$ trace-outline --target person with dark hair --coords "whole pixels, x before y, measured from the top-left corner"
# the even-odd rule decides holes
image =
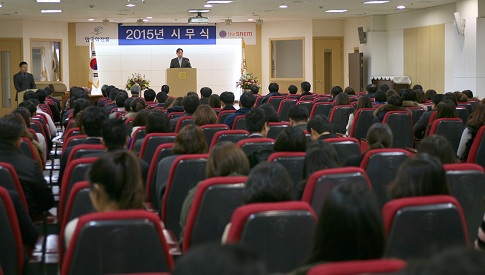
[[[312,140],[323,140],[329,138],[335,138],[338,136],[333,133],[331,133],[331,124],[329,120],[326,116],[320,114],[315,116],[310,119],[307,125],[307,129],[306,129],[310,135]]]
[[[147,122],[148,114],[149,114],[151,110],[147,109],[143,109],[138,112],[137,112],[135,117],[132,122],[132,131],[130,136],[133,138],[136,131],[141,127],[145,127]]]
[[[163,92],[167,94],[168,96],[170,88],[168,85],[162,85],[161,90],[161,92]]]
[[[144,192],[141,175],[139,161],[133,153],[125,150],[116,150],[105,154],[95,161],[89,170],[88,175],[90,186],[90,198],[95,210],[101,212],[136,209],[143,209],[144,196]],[[66,226],[64,233],[65,244],[68,248],[79,219],[72,219]]]
[[[265,264],[259,256],[252,250],[240,244],[223,245],[215,243],[201,245],[191,249],[180,258],[176,263],[175,269],[172,274],[175,275],[193,275],[195,274],[202,275],[229,274],[234,275],[267,275]]]
[[[425,94],[423,90],[415,90],[414,92],[416,93],[417,101],[416,99],[417,103],[423,104],[427,102],[427,99]]]
[[[125,116],[125,118],[135,118],[138,112],[142,110],[146,109],[146,104],[144,100],[142,98],[138,97],[132,97],[131,103],[130,106],[131,112],[127,112],[127,113]]]
[[[150,103],[155,101],[156,95],[155,91],[152,89],[148,89],[144,91],[144,98],[147,103]]]
[[[177,48],[176,53],[177,57],[172,59],[170,64],[170,68],[192,68],[191,65],[191,64],[189,59],[183,56],[183,49],[181,48]]]
[[[384,84],[379,85],[379,86],[378,90],[383,91],[385,93],[390,90],[390,86],[389,85],[384,83]]]
[[[201,94],[200,103],[203,104],[208,104],[209,102],[209,98],[212,94],[212,89],[208,87],[202,87],[200,90],[200,96]]]
[[[16,172],[27,201],[30,216],[35,220],[42,217],[42,213],[54,206],[54,200],[51,188],[49,187],[39,166],[34,160],[24,155],[19,151],[21,142],[21,135],[26,129],[25,122],[20,115],[8,115],[0,119],[0,162],[4,162],[12,165]]]
[[[402,107],[403,102],[401,98],[398,96],[390,96],[388,99],[387,104],[381,105],[375,109],[374,114],[374,118],[372,122],[373,124],[375,123],[382,122],[387,112],[392,111],[408,111],[412,116],[412,112],[407,109]]]
[[[288,89],[288,93],[292,95],[296,95],[298,91],[298,87],[297,87],[294,85],[289,85]]]
[[[146,117],[146,134],[155,133],[168,133],[170,130],[169,120],[167,114],[159,111],[153,111],[147,110]],[[136,140],[132,150],[136,153],[139,153],[144,141],[144,137]],[[132,124],[135,125],[135,123]],[[139,114],[140,115],[141,111]]]
[[[381,105],[386,104],[387,100],[386,92],[379,90],[374,94],[375,98],[375,102],[374,100],[375,105]]]
[[[234,105],[234,94],[231,92],[226,91],[222,93],[221,92],[220,99],[223,107],[222,110],[236,110],[233,105]]]
[[[301,96],[312,95],[311,91],[310,93],[311,88],[311,84],[307,81],[303,81],[300,86],[302,91]]]
[[[432,109],[433,110],[424,112],[415,124],[413,128],[415,138],[421,139],[424,137],[426,130],[428,126],[429,120],[433,112],[435,112],[438,104],[443,100],[443,95],[441,94],[437,94],[433,96],[432,101]]]
[[[207,161],[206,170],[206,179],[216,177],[247,176],[249,173],[250,169],[248,160],[244,152],[235,143],[228,141],[224,141],[216,144],[211,150]],[[179,240],[182,242],[184,230],[189,212],[199,184],[189,190],[183,204],[180,215],[180,223],[181,231]]]
[[[404,107],[421,107],[424,111],[428,111],[427,106],[424,105],[417,102],[417,96],[415,91],[410,89],[405,89],[403,92],[403,94],[401,96],[403,102],[402,105]]]
[[[263,109],[262,109],[258,107],[252,110],[246,114],[246,125],[247,129],[250,134],[249,138],[262,137],[266,137],[268,132],[268,119]]]
[[[193,116],[195,111],[196,111],[200,104],[201,104],[197,94],[193,95],[188,95],[183,98],[182,102],[182,106],[184,110],[184,115],[182,116]],[[171,132],[175,132],[176,127],[177,123],[180,118],[181,117],[170,118],[170,130]]]
[[[152,183],[152,203],[155,210],[160,212],[160,207],[172,164],[178,156],[186,154],[200,154],[207,153],[208,147],[205,137],[201,129],[197,126],[190,124],[181,129],[177,135],[172,150],[174,155],[166,157],[159,161],[157,165],[156,181]]]
[[[443,95],[443,100],[448,100],[452,101],[455,105],[456,106],[458,106],[458,102],[456,97],[453,93],[449,92]]]
[[[194,113],[193,116],[194,121],[195,125],[200,126],[206,125],[209,124],[214,124],[218,123],[218,121],[217,116],[215,112],[210,106],[205,104],[201,104]]]
[[[419,90],[417,89],[423,90],[423,89],[422,85],[418,84],[414,84],[416,85],[413,85],[412,90]]]
[[[428,89],[425,93],[426,99],[428,100],[432,100],[432,98],[438,93],[433,89]]]
[[[164,103],[166,102],[168,98],[168,94],[162,91],[162,92],[157,93],[156,98],[157,103],[156,107],[164,107]]]
[[[359,167],[364,156],[368,151],[374,149],[378,149],[391,148],[393,139],[393,135],[391,130],[387,124],[378,123],[374,123],[368,130],[366,136],[367,141],[369,148],[361,156],[355,157],[351,157],[342,165],[346,167],[349,166],[355,166]]]
[[[139,95],[141,91],[141,87],[137,84],[136,84],[132,86],[131,86],[130,90],[131,94],[131,97],[139,97]]]
[[[475,110],[470,116],[463,131],[457,153],[458,156],[461,161],[466,161],[468,156],[469,151],[473,142],[478,131],[481,126],[485,125],[485,99],[482,99],[477,106]]]
[[[182,105],[183,97],[176,97],[178,98],[169,97],[166,102],[165,101],[164,107],[167,111],[167,113],[176,112],[183,112],[184,110]]]
[[[438,135],[432,135],[425,138],[420,142],[418,146],[418,150],[417,155],[425,153],[437,158],[441,161],[442,164],[452,164],[457,162],[456,158],[456,154],[453,149],[453,148],[449,142],[445,137]]]
[[[377,86],[374,84],[368,84],[366,87],[367,95],[368,93],[369,97],[374,98],[375,96],[376,91],[377,93]]]
[[[83,111],[80,120],[80,128],[83,133],[87,135],[87,137],[83,144],[102,144],[102,136],[101,131],[103,123],[108,120],[108,116],[106,112],[102,109],[96,106],[90,106]],[[68,159],[71,152],[74,146],[70,146],[65,149],[60,161],[59,175],[58,179],[60,184],[62,181],[63,175],[68,163]]]
[[[124,102],[125,104],[125,100],[128,99],[128,94],[124,91],[116,93],[115,101],[117,108],[117,110],[113,112],[109,115],[109,118],[115,118],[118,112],[124,113],[126,112]]]
[[[349,105],[351,104],[349,95],[343,92],[341,92],[336,96],[333,104],[336,105]]]
[[[384,228],[381,211],[373,193],[366,185],[349,182],[345,182],[334,187],[325,201],[319,216],[318,223],[314,237],[314,243],[311,254],[307,261],[305,266],[299,268],[288,274],[295,275],[306,274],[311,267],[323,263],[344,261],[378,259],[383,256],[385,249],[385,239]]]
[[[291,107],[290,106],[288,113],[289,121],[289,125],[296,128],[301,130],[302,131],[306,130],[309,116],[309,113],[307,108],[301,105],[295,105]]]
[[[354,96],[356,95],[355,90],[351,87],[349,86],[344,89],[344,93],[345,93],[350,96]]]
[[[18,101],[18,93],[24,91],[28,89],[35,89],[36,85],[34,81],[34,78],[32,74],[28,73],[28,66],[27,62],[23,61],[19,63],[19,65],[20,71],[16,74],[13,77],[14,86],[16,90],[16,94],[15,101]]]
[[[352,129],[352,123],[353,125],[355,115],[359,109],[364,108],[372,108],[372,102],[369,96],[367,95],[363,95],[359,97],[356,107],[353,113],[350,114],[346,128],[346,136],[349,136],[350,132],[351,127]],[[379,93],[379,92],[380,91],[376,92],[376,100]],[[384,97],[385,99],[385,95],[384,93]]]
[[[227,126],[231,129],[233,125],[235,118],[240,115],[244,115],[248,113],[250,111],[254,104],[256,99],[254,95],[251,93],[247,92],[243,92],[241,96],[240,97],[239,103],[241,108],[239,109],[234,113],[230,115],[224,120],[224,124],[229,125]]]
[[[220,98],[220,96],[216,94],[211,94],[208,100],[208,105],[212,108],[221,108],[222,104]]]
[[[47,148],[47,144],[43,135],[39,133],[35,133],[35,136],[29,131],[31,118],[31,113],[27,108],[18,106],[11,114],[20,115],[25,123],[25,127],[21,134],[21,138],[27,138],[31,142],[35,149],[31,152],[34,154],[34,160],[40,160],[36,163],[38,163],[41,170],[44,168],[43,164],[45,163],[47,158],[47,154],[46,150]]]
[[[276,152],[305,152],[306,150],[307,139],[304,133],[300,128],[294,127],[288,127],[282,130],[275,141],[273,150]]]
[[[253,95],[255,95],[259,94],[260,87],[256,85],[252,85],[251,87],[250,85],[250,90]]]
[[[470,90],[463,90],[462,93],[466,95],[469,99],[473,98],[473,92]]]
[[[331,96],[331,97],[335,99],[339,94],[343,93],[343,89],[339,86],[336,86],[332,87],[330,92]]]
[[[280,96],[281,94],[279,92],[279,86],[278,84],[273,82],[274,83],[270,83],[268,87],[269,92],[263,99],[261,103],[265,103],[268,102],[269,98],[273,96]]]
[[[57,129],[51,116],[47,113],[42,110],[39,105],[41,103],[38,99],[38,94],[35,92],[30,91],[25,93],[24,94],[24,101],[31,101],[36,107],[36,113],[39,114],[43,114],[44,116],[47,120],[46,122],[48,126],[49,131],[50,132],[45,134],[49,134],[51,138],[55,137],[57,134]]]
[[[388,98],[393,95],[398,95],[398,93],[394,90],[390,90],[386,92],[386,102]]]
[[[39,101],[43,104],[47,104],[52,114],[52,116],[54,123],[57,123],[61,121],[61,117],[60,112],[61,108],[59,100],[52,97],[52,90],[50,87],[46,87],[43,89],[37,90]],[[44,95],[45,92],[45,97]]]
[[[436,109],[437,113],[435,119],[446,118],[457,118],[458,116],[456,111],[456,107],[454,103],[452,101],[448,100],[443,100],[437,105]]]
[[[436,158],[424,153],[422,153],[408,159],[401,164],[394,179],[389,186],[389,197],[391,200],[400,198],[437,195],[450,195],[445,173],[441,162]]]
[[[296,200],[301,200],[306,184],[311,175],[315,172],[320,170],[341,167],[340,159],[338,154],[336,150],[333,145],[322,140],[318,140],[311,143],[307,148],[304,163],[302,176],[302,180],[298,184],[296,192],[297,192]]]
[[[268,122],[280,122],[280,118],[278,113],[272,105],[268,103],[265,103],[260,105],[257,107],[261,109],[265,112]]]

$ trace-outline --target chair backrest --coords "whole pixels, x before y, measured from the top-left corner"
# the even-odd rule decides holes
[[[68,157],[67,165],[68,164],[74,160],[81,158],[82,158],[86,155],[106,151],[106,147],[102,144],[78,144],[73,147]]]
[[[8,192],[5,188],[1,187],[0,188],[0,261],[2,265],[1,267],[5,274],[23,274],[24,260],[24,253],[20,229],[13,203]]]
[[[241,140],[249,137],[249,132],[245,130],[222,130],[224,131],[219,131],[215,133],[211,143],[210,148],[211,149],[214,147],[217,142],[226,141],[230,141],[236,143]]]
[[[76,135],[80,135],[81,133],[80,128],[78,127],[75,127],[68,129],[67,132],[64,132],[64,140],[66,140],[71,136]]]
[[[346,167],[344,168],[335,168],[320,170],[312,174],[308,179],[302,197],[302,201],[309,203],[317,214],[319,214],[325,201],[334,187],[343,183],[350,182],[365,185],[371,188],[370,181],[365,171],[358,167]]]
[[[153,192],[152,188],[153,184],[152,184],[156,178],[157,172],[157,168],[159,161],[166,157],[173,155],[173,153],[172,149],[174,144],[172,143],[165,143],[158,146],[153,154],[152,159],[150,162],[149,170],[147,175],[146,190],[146,201],[151,202],[153,202],[152,192]]]
[[[30,124],[31,128],[37,133],[38,133],[42,134],[45,139],[47,136],[41,123],[37,120],[32,120]]]
[[[178,120],[176,125],[175,132],[175,133],[179,133],[181,129],[185,126],[190,124],[194,124],[194,120],[193,116],[181,116]]]
[[[15,169],[10,163],[2,162],[0,162],[0,186],[8,190],[17,192],[18,193],[23,204],[28,213],[29,209],[26,198],[24,193],[19,179]]]
[[[425,111],[424,109],[418,106],[414,106],[416,107],[407,107],[412,113],[412,117],[413,125],[417,124],[416,123],[423,114]]]
[[[296,105],[305,107],[306,108],[307,108],[308,112],[309,116],[313,108],[314,103],[313,100],[304,100],[300,99],[296,104]]]
[[[141,149],[140,150],[140,155],[139,153],[140,158],[150,164],[151,162],[156,149],[160,144],[169,143],[173,143],[175,140],[176,134],[174,133],[150,133],[144,138]]]
[[[169,112],[171,113],[167,113],[169,114],[167,115],[169,119],[180,117],[182,117],[184,114],[184,112]]]
[[[340,163],[345,163],[348,159],[358,157],[362,156],[361,155],[361,149],[359,141],[355,138],[328,138],[323,140],[326,142],[331,143],[336,150],[338,155],[339,155]]]
[[[330,112],[333,106],[333,103],[331,102],[315,102],[310,113],[310,118],[317,115],[323,115],[327,117],[327,119],[330,115]]]
[[[318,95],[313,94],[311,95],[305,95],[300,97],[300,101],[310,101],[314,100],[317,96]]]
[[[265,150],[273,151],[273,147],[275,140],[268,138],[258,137],[260,138],[249,138],[238,141],[237,144],[243,151],[246,155],[246,156],[250,156],[254,152],[261,152]]]
[[[67,138],[64,139],[64,145],[63,143],[62,153],[64,153],[65,148],[70,147],[72,147],[76,145],[84,143],[84,142],[87,138],[87,135],[83,135],[79,134],[77,135],[72,135]]]
[[[276,139],[280,132],[284,130],[285,128],[289,127],[289,123],[284,121],[280,122],[268,122],[269,130],[266,137],[271,138],[276,140]]]
[[[146,135],[146,126],[139,126],[134,132],[131,138],[130,145],[129,147],[132,152],[134,148],[134,145],[138,139],[144,138]]]
[[[457,106],[456,109],[457,114],[459,118],[463,121],[463,122],[465,125],[468,119],[469,115],[469,114],[465,106]]]
[[[308,275],[319,275],[323,274],[328,275],[343,275],[366,274],[385,274],[398,272],[406,267],[406,262],[402,260],[398,259],[373,259],[371,260],[359,260],[351,261],[333,262],[321,264],[315,266],[308,270]]]
[[[245,205],[238,208],[234,211],[231,220],[231,226],[228,235],[228,243],[240,242],[241,243],[257,249],[266,264],[267,270],[271,273],[275,272],[286,273],[302,265],[310,253],[313,242],[313,237],[317,221],[316,215],[310,206],[304,202],[293,201],[289,202],[265,203],[257,203]]]
[[[243,176],[241,177],[216,177],[205,180],[198,184],[196,192],[188,215],[183,238],[183,250],[186,251],[193,246],[201,243],[220,240],[223,234],[225,227],[230,221],[232,215],[235,209],[243,204],[242,198],[244,187],[247,177]]]
[[[485,126],[481,126],[476,134],[471,147],[470,148],[467,159],[466,163],[475,163],[483,167],[485,167],[485,137],[484,133],[485,129]]]
[[[211,145],[213,137],[216,132],[225,130],[229,130],[229,127],[225,124],[206,124],[208,125],[203,125],[200,127],[206,139],[208,147]]]
[[[268,102],[271,106],[272,105],[276,112],[277,110],[278,112],[279,106],[281,101],[285,99],[285,96],[271,96],[270,98],[269,96]]]
[[[273,152],[269,157],[267,161],[270,162],[277,162],[281,164],[285,167],[293,181],[294,185],[294,190],[297,190],[298,183],[302,180],[304,161],[306,153],[304,152]]]
[[[410,112],[404,111],[390,111],[385,114],[382,124],[383,123],[387,124],[390,128],[393,134],[393,141],[392,148],[405,148],[413,146],[414,138],[413,124]]]
[[[218,113],[218,122],[219,124],[223,124],[225,119],[232,114],[236,112],[236,110],[223,110]]]
[[[160,222],[156,214],[141,210],[126,210],[122,211],[93,213],[80,217],[72,239],[61,268],[61,274],[114,274],[142,272],[163,272],[170,271],[173,267],[173,260],[168,251],[168,247],[164,237]]]
[[[36,162],[42,164],[43,166],[43,162],[40,158],[39,160],[38,154],[35,153],[35,150],[37,150],[29,139],[23,137],[20,146],[20,152],[24,155],[30,158]]]
[[[232,127],[232,130],[247,130],[246,121],[246,115],[240,115],[235,117]]]
[[[461,163],[459,164],[447,164],[443,165],[446,175],[447,182],[450,189],[450,193],[455,197],[462,207],[466,220],[469,236],[476,236],[477,230],[481,223],[483,216],[483,209],[476,206],[482,204],[485,193],[485,177],[484,168],[476,164],[466,163]],[[474,239],[470,238],[470,245],[473,245]]]
[[[459,145],[464,127],[463,121],[459,118],[441,118],[433,121],[433,123],[429,132],[429,135],[440,135],[446,138],[449,141],[455,153],[458,149]]]
[[[470,102],[458,102],[458,106],[463,106],[467,111],[468,115],[471,115],[473,113],[474,109]]]
[[[450,196],[438,195],[440,196],[428,196],[405,198],[393,200],[387,203],[383,209],[383,218],[386,232],[388,236],[385,256],[404,259],[413,258],[426,258],[433,254],[444,250],[448,247],[459,245],[463,246],[467,244],[468,239],[465,219],[460,205],[454,197]]]
[[[280,121],[289,121],[289,109],[293,106],[295,106],[298,100],[296,99],[288,99],[288,98],[281,101],[278,109],[277,110],[278,113],[280,118]]]
[[[387,187],[394,178],[400,165],[412,155],[409,151],[403,149],[393,148],[391,149],[379,149],[369,150],[364,156],[360,167],[366,171],[371,183],[373,192],[375,193],[380,206],[382,207],[388,200],[387,191]]]
[[[367,132],[371,125],[374,117],[373,114],[375,110],[374,108],[361,108],[355,113],[354,118],[352,125],[352,126],[349,130],[349,136],[352,137],[356,138],[359,140],[366,137]]]
[[[206,165],[208,157],[208,154],[189,154],[187,155],[178,156],[174,161],[171,167],[162,204],[162,208],[161,217],[167,228],[172,230],[176,236],[180,236],[181,229],[179,224],[182,205],[189,190],[206,178]]]
[[[331,125],[332,133],[338,133],[345,134],[346,132],[346,126],[347,126],[350,114],[354,112],[354,109],[352,105],[338,105],[333,107],[331,111],[329,121],[330,119]]]

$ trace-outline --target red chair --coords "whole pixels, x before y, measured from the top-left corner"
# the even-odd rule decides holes
[[[172,270],[174,266],[159,220],[156,214],[141,210],[122,210],[124,211],[102,212],[89,214],[80,217],[76,228],[61,268],[61,274],[114,274],[144,272],[166,272]]]
[[[228,243],[240,243],[255,248],[265,261],[268,272],[273,273],[286,273],[304,264],[304,262],[309,255],[313,244],[313,237],[317,222],[317,218],[311,207],[306,202],[291,201],[289,202],[265,203],[255,203],[242,206],[236,209],[233,214],[231,220],[231,224],[227,240]]]
[[[206,139],[208,147],[209,146],[210,146],[212,142],[212,140],[216,132],[222,131],[225,130],[229,130],[229,127],[225,124],[205,124],[207,125],[203,125],[200,127]]]
[[[371,189],[371,183],[366,173],[363,169],[356,167],[347,167],[343,168],[335,168],[320,170],[312,174],[308,179],[301,200],[310,204],[316,213],[319,214],[326,199],[329,195],[334,186],[347,182],[352,182],[356,184],[361,184],[366,185]]]
[[[304,152],[273,152],[269,157],[267,161],[270,162],[276,162],[281,164],[285,167],[289,174],[294,184],[295,191],[299,182],[302,180],[304,161],[306,153]]]
[[[15,169],[11,164],[3,162],[0,162],[0,178],[2,179],[0,182],[0,186],[8,190],[15,191],[19,194],[21,200],[27,212],[29,212],[29,207],[19,179]]]
[[[311,118],[317,115],[323,115],[327,117],[328,118],[330,114],[330,112],[333,107],[333,103],[331,102],[315,102],[310,113],[310,118]]]
[[[214,147],[217,142],[224,141],[230,141],[236,143],[241,140],[249,137],[249,132],[245,130],[224,130],[215,133],[211,143],[210,148],[211,149]]]
[[[398,272],[402,270],[406,267],[406,262],[402,260],[396,259],[374,259],[372,260],[361,260],[349,261],[335,262],[320,264],[308,270],[308,275],[343,275],[366,274],[382,274],[393,273]]]
[[[174,144],[172,143],[166,143],[159,145],[156,149],[150,162],[150,165],[147,177],[146,187],[146,200],[147,202],[151,202],[153,201],[152,194],[153,193],[152,186],[153,181],[156,179],[157,168],[159,161],[165,157],[173,155],[173,153],[172,149]]]
[[[39,154],[36,147],[34,146],[30,140],[30,139],[22,137],[22,141],[20,147],[20,152],[32,159],[36,162],[40,164],[45,168],[45,163],[43,159]]]
[[[279,105],[280,107],[280,102],[285,99],[286,96],[270,96],[267,102],[268,103],[276,110],[274,111],[278,111]]]
[[[232,127],[232,130],[247,130],[246,123],[246,115],[240,115],[235,117]]]
[[[175,140],[176,134],[174,133],[151,133],[146,135],[144,139],[140,150],[139,157],[145,161],[150,164],[156,149],[159,145],[166,143],[173,143]]]
[[[289,119],[289,109],[294,106],[295,106],[298,100],[296,99],[290,99],[288,98],[281,101],[278,109],[277,110],[278,113],[281,121],[288,121]],[[297,95],[298,97],[300,96],[298,95]]]
[[[307,95],[303,96],[300,97],[300,101],[312,101],[318,96],[314,94],[311,95]],[[319,97],[321,96],[320,94]]]
[[[134,147],[135,144],[137,140],[145,137],[147,133],[146,132],[146,126],[140,126],[140,127],[136,129],[132,135],[129,146],[130,150],[133,151]]]
[[[300,99],[296,104],[296,105],[305,107],[308,111],[309,116],[311,112],[314,104],[313,100],[304,100]]]
[[[440,135],[446,138],[449,142],[455,153],[458,149],[461,138],[463,130],[465,126],[460,118],[439,118],[441,119],[434,120],[428,135]]]
[[[413,123],[411,115],[408,111],[390,111],[386,113],[382,122],[383,124],[387,124],[390,128],[393,134],[393,141],[392,148],[404,148],[413,147],[414,138]]]
[[[470,148],[467,159],[466,163],[475,163],[483,167],[485,167],[485,137],[484,133],[485,129],[485,126],[481,126],[478,131],[474,139],[471,147]]]
[[[176,125],[175,132],[175,133],[179,133],[181,129],[185,126],[190,124],[194,124],[194,121],[193,116],[181,116],[178,120]]]
[[[168,114],[168,118],[170,119],[183,116],[184,114],[184,112],[172,112]]]
[[[367,132],[371,125],[374,117],[373,114],[375,110],[374,108],[360,108],[354,115],[354,119],[351,127],[349,130],[349,136],[352,137],[356,138],[359,140],[366,137]]]
[[[67,166],[71,162],[76,159],[83,158],[85,155],[90,154],[102,152],[106,151],[106,147],[102,144],[79,144],[74,146],[70,153],[68,157]]]
[[[285,128],[289,127],[289,123],[285,121],[281,121],[283,122],[268,122],[269,130],[266,137],[271,138],[276,140],[276,139],[280,132],[284,130]]]
[[[71,136],[78,135],[82,134],[80,130],[80,128],[76,127],[75,127],[68,129],[64,134],[64,140],[66,140]]]
[[[347,126],[350,114],[354,112],[354,107],[351,105],[337,105],[332,108],[331,111],[329,119],[331,123],[332,133],[336,133],[345,134],[346,132],[346,126]]]
[[[457,245],[466,245],[468,241],[467,229],[465,219],[460,205],[453,196],[438,195],[436,196],[428,196],[404,198],[393,200],[387,203],[382,210],[385,229],[387,237],[386,257],[395,257],[403,259],[414,258],[427,258],[436,253]]]
[[[339,155],[340,163],[345,163],[348,159],[361,156],[361,149],[359,141],[355,138],[346,138],[341,137],[337,138],[328,138],[323,140],[326,142],[331,143],[336,150],[338,155]]]
[[[196,192],[188,215],[183,237],[183,250],[186,251],[191,247],[203,243],[213,241],[219,241],[222,237],[225,226],[230,221],[232,214],[237,207],[243,205],[242,195],[247,177],[242,176],[240,177],[216,177],[205,180],[198,184]]]
[[[62,149],[62,153],[64,153],[65,148],[72,147],[76,145],[84,143],[84,142],[87,138],[87,135],[83,135],[79,134],[77,135],[72,135],[70,136],[66,139],[64,139],[64,143]]]
[[[220,124],[224,124],[224,121],[227,117],[236,112],[236,110],[223,110],[218,113],[218,123]]]

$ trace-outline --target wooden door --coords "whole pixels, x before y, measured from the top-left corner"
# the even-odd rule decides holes
[[[344,83],[343,78],[343,38],[314,38],[313,43],[313,69],[314,75],[313,91],[319,94],[328,94],[333,86],[343,86]]]
[[[18,65],[22,60],[22,39],[0,39],[0,90],[1,88],[0,97],[0,116],[3,116],[9,113],[15,108],[17,107],[17,103],[15,99],[16,92],[13,81],[13,75],[18,73],[19,69]]]

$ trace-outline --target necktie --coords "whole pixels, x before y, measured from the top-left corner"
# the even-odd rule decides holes
[[[179,59],[179,65],[181,68],[182,60],[182,59]]]

